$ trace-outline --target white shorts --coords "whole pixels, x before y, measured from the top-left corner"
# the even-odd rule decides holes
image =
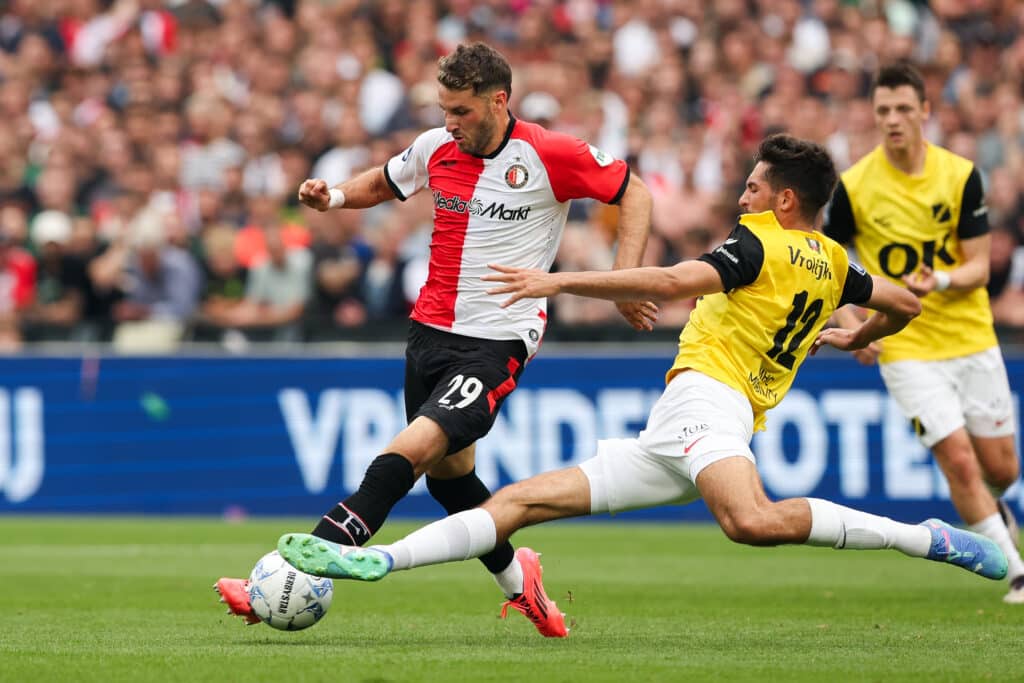
[[[591,483],[591,513],[617,512],[669,504],[686,504],[700,497],[695,482],[700,471],[712,463],[728,457],[743,456],[754,462],[754,456],[749,446],[753,431],[753,416],[749,400],[741,393],[703,374],[690,370],[675,376],[654,406],[645,429],[635,439],[613,439],[598,441],[597,455],[579,465]]]
[[[981,352],[957,358],[937,361],[899,361],[880,365],[881,375],[889,392],[908,419],[912,421],[922,444],[928,449],[963,426],[970,435],[985,438],[1011,436],[1015,429],[1011,394],[1006,370],[999,348],[994,347]]]

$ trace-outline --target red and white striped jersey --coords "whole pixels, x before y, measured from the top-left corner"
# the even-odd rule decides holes
[[[503,310],[500,306],[505,297],[486,294],[494,284],[482,280],[490,263],[549,270],[554,260],[572,198],[593,198],[609,204],[619,201],[630,179],[628,166],[583,141],[513,118],[501,146],[486,158],[461,152],[450,134],[442,127],[423,132],[405,152],[389,160],[383,171],[395,195],[402,201],[427,186],[433,194],[434,220],[428,278],[420,292],[411,317],[418,322],[456,334],[485,339],[523,339],[531,356],[539,346],[546,322],[546,300],[524,299]]]

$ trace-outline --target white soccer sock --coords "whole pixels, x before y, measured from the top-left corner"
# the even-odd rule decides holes
[[[516,595],[522,593],[524,589],[524,577],[521,564],[517,558],[513,557],[512,561],[508,567],[500,572],[493,574],[495,580],[506,597],[510,599]]]
[[[389,554],[393,560],[392,570],[403,570],[422,566],[462,560],[482,556],[496,547],[496,526],[490,514],[481,508],[475,508],[450,516],[421,528],[390,545],[376,545],[371,547]]]
[[[1024,574],[1024,562],[1014,545],[1008,530],[999,513],[997,512],[969,527],[971,531],[984,535],[994,541],[1006,555],[1008,562],[1008,578],[1011,579]]]
[[[807,545],[832,547],[836,549],[895,549],[913,557],[926,557],[931,545],[931,532],[923,526],[900,523],[889,518],[866,513],[821,499],[807,498],[811,510],[812,526]]]

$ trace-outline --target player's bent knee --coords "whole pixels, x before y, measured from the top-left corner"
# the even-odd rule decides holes
[[[980,477],[981,473],[978,463],[972,451],[966,450],[950,454],[942,465],[942,469],[950,483],[965,486],[969,485]]]
[[[974,450],[967,440],[939,444],[934,447],[933,451],[943,473],[952,485],[967,486],[978,480],[981,475],[981,470],[978,459]]]
[[[388,446],[387,451],[399,453],[413,464],[419,474],[425,471],[442,459],[448,451],[448,437],[437,423],[423,416],[417,418],[394,437]]]
[[[522,486],[518,484],[512,484],[501,489],[480,506],[491,514],[494,519],[501,522],[498,526],[509,528],[513,531],[534,523],[531,519],[532,506]]]
[[[528,487],[524,487],[521,483],[515,483],[504,487],[492,495],[491,498],[483,505],[488,509],[500,509],[504,511],[510,511],[516,509],[525,509],[530,507],[530,496]]]
[[[752,545],[761,545],[772,542],[767,535],[769,527],[765,522],[764,516],[756,510],[744,510],[742,511],[731,511],[719,516],[718,521],[723,531],[729,539],[737,543]]]
[[[488,505],[498,502],[505,504],[514,502],[519,495],[520,484],[516,482],[503,487],[494,493],[488,501]]]

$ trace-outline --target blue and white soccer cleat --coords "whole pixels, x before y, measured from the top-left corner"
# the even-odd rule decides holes
[[[316,576],[337,579],[352,579],[364,581],[376,581],[384,577],[391,571],[393,564],[391,556],[384,552],[376,549],[341,545],[306,533],[292,533],[281,536],[278,543],[278,552],[291,565],[302,572]]]
[[[921,524],[930,530],[933,539],[926,559],[953,564],[990,579],[997,580],[1005,578],[1008,570],[1008,563],[1005,554],[993,541],[982,535],[956,528],[939,519],[929,519]]]

